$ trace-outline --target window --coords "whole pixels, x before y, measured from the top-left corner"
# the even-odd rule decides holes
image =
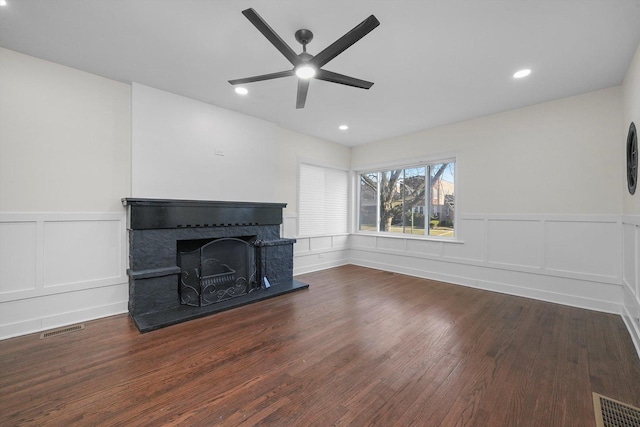
[[[300,163],[298,206],[299,221],[298,230],[298,235],[303,236],[340,234],[348,232],[348,173],[345,171]]]
[[[384,232],[404,234],[454,237],[455,220],[455,159],[440,162],[394,169],[360,173],[359,178],[359,207],[358,230],[363,231]]]

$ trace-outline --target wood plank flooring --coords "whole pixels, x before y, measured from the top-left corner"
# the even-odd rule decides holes
[[[621,317],[353,266],[346,266],[295,277],[311,285],[309,289],[141,335],[126,314],[88,322],[84,330],[40,340],[38,334],[0,341],[0,426],[63,426],[239,426],[595,426],[591,391],[640,407],[640,364]]]

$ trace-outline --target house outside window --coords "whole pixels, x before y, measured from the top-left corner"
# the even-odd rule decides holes
[[[383,170],[363,172],[359,174],[359,208],[358,231],[446,237],[455,237],[455,159],[448,160],[421,165]]]

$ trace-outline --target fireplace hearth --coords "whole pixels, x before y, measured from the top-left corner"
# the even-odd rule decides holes
[[[129,312],[139,330],[145,332],[298,290],[309,288],[307,284],[293,280],[293,246],[295,239],[280,238],[282,210],[287,204],[126,198],[122,202],[128,209],[129,249]]]

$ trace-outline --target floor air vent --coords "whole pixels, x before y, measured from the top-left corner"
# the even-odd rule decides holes
[[[593,392],[594,409],[597,427],[640,427],[640,409],[634,407],[598,394]]]
[[[56,336],[73,332],[78,331],[84,329],[84,324],[76,324],[78,325],[73,325],[65,327],[42,332],[39,339],[49,338],[48,337]]]

